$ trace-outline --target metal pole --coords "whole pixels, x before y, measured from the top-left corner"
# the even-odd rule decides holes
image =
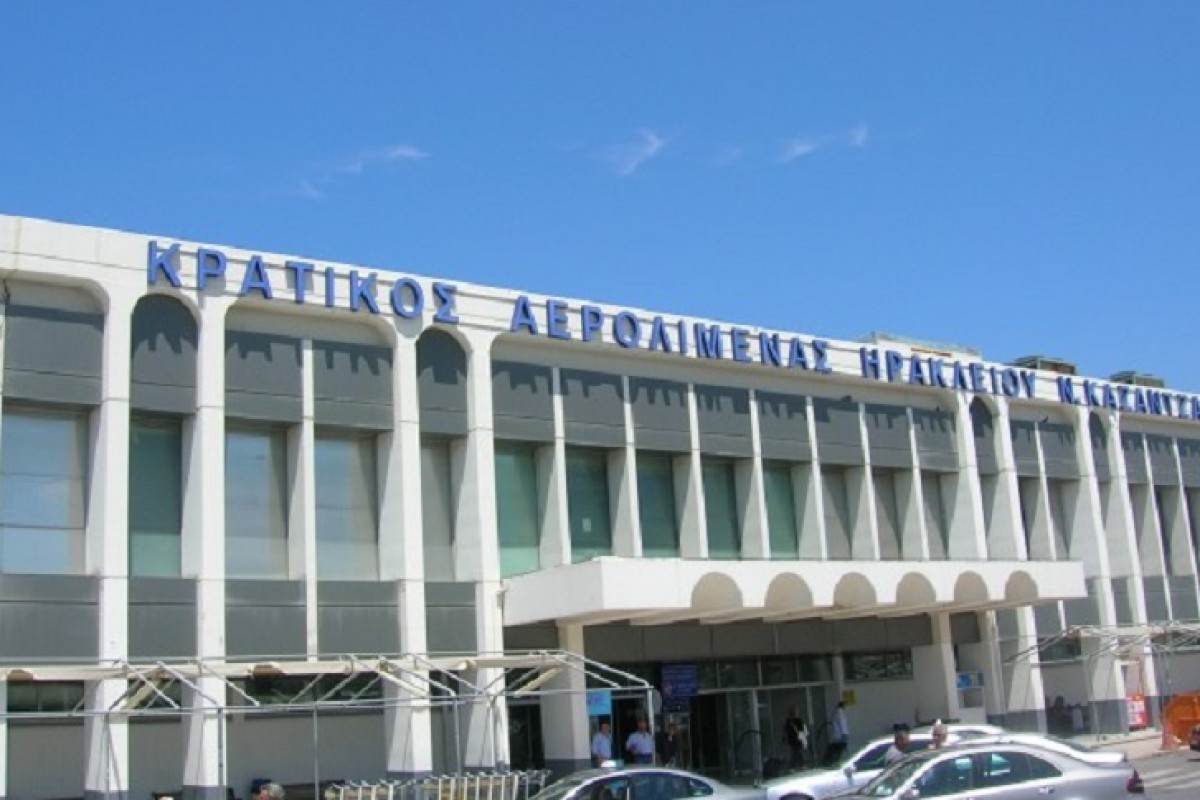
[[[456,771],[461,774],[463,771],[463,759],[460,724],[460,701],[456,699],[453,706],[454,714],[454,722],[456,763]]]
[[[312,733],[313,755],[313,782],[314,800],[322,800],[320,793],[320,749],[317,710],[316,704],[312,709]]]

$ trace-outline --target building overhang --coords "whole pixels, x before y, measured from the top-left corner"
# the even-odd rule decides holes
[[[1087,597],[1082,563],[1064,561],[734,561],[600,557],[587,562],[560,566],[510,578],[505,581],[504,624],[510,626],[551,622],[588,625],[624,621],[644,626],[686,622],[713,624],[741,621],[783,622],[804,619],[845,619],[991,610],[1024,607],[1047,602]]]

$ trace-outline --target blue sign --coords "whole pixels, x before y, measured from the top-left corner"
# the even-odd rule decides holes
[[[676,663],[661,665],[661,690],[664,706],[673,707],[696,696],[698,689],[698,671],[696,663]]]
[[[589,717],[607,716],[611,716],[612,712],[612,699],[611,690],[603,689],[589,690],[586,693],[587,708]]]

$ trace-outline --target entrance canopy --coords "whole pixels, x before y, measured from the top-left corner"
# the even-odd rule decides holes
[[[782,622],[812,618],[841,619],[1003,609],[1086,596],[1083,565],[1077,562],[1001,561],[729,561],[603,557],[586,562],[556,567],[508,579],[504,600],[504,621],[507,626],[546,622],[596,624],[626,620],[638,625],[658,625],[676,622],[720,623],[751,620]]]

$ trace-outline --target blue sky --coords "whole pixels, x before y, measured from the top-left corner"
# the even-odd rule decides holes
[[[9,3],[0,10],[0,212],[228,244],[840,338],[881,330],[972,345],[996,361],[1036,352],[1065,357],[1093,376],[1130,368],[1161,374],[1175,389],[1200,390],[1194,328],[1200,281],[1200,3],[535,2],[317,3]]]

